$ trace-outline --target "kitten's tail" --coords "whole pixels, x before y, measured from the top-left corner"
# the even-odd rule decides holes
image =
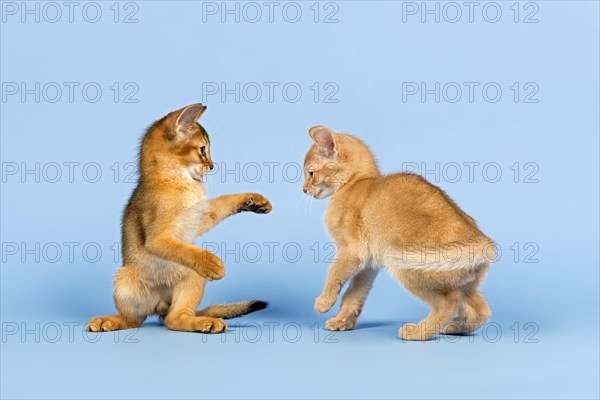
[[[497,254],[496,245],[492,240],[487,237],[483,236],[470,240],[458,241],[435,245],[405,244],[391,253],[389,265],[402,268],[435,271],[466,269],[474,270],[483,265],[496,261]]]
[[[238,317],[257,311],[267,308],[268,302],[257,300],[249,301],[227,304],[213,305],[199,311],[197,311],[196,315],[214,318],[219,318],[228,319]]]

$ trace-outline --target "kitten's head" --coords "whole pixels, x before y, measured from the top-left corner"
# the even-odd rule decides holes
[[[142,144],[142,165],[147,160],[147,165],[153,165],[159,169],[179,170],[185,174],[189,174],[193,179],[200,180],[204,174],[213,169],[214,165],[210,154],[210,140],[207,132],[198,122],[207,107],[201,104],[194,104],[170,113],[151,127]]]
[[[338,133],[324,126],[315,126],[309,130],[309,135],[315,143],[310,148],[304,160],[304,170],[305,176],[303,190],[307,194],[321,200],[332,195],[348,182],[363,178],[371,177],[379,175],[377,164],[372,154],[366,145],[359,139],[351,135]]]

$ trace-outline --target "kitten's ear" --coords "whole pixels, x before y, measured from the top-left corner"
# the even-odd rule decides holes
[[[187,136],[189,129],[187,129],[190,125],[196,123],[200,118],[207,108],[207,107],[201,104],[192,104],[181,111],[175,123],[175,129],[178,135]]]
[[[309,136],[313,139],[318,146],[319,150],[321,154],[327,157],[333,157],[336,153],[336,145],[335,141],[334,132],[330,129],[326,127],[320,125],[310,128],[309,132]]]

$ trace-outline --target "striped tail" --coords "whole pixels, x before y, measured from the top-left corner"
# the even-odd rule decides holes
[[[239,317],[247,314],[267,308],[268,302],[257,300],[249,301],[227,304],[213,305],[196,312],[196,316],[202,316],[206,317],[227,319]]]

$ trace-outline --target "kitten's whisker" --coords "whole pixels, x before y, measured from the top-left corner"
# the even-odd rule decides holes
[[[298,200],[296,204],[296,208],[298,208],[305,199],[302,197],[298,197]]]

